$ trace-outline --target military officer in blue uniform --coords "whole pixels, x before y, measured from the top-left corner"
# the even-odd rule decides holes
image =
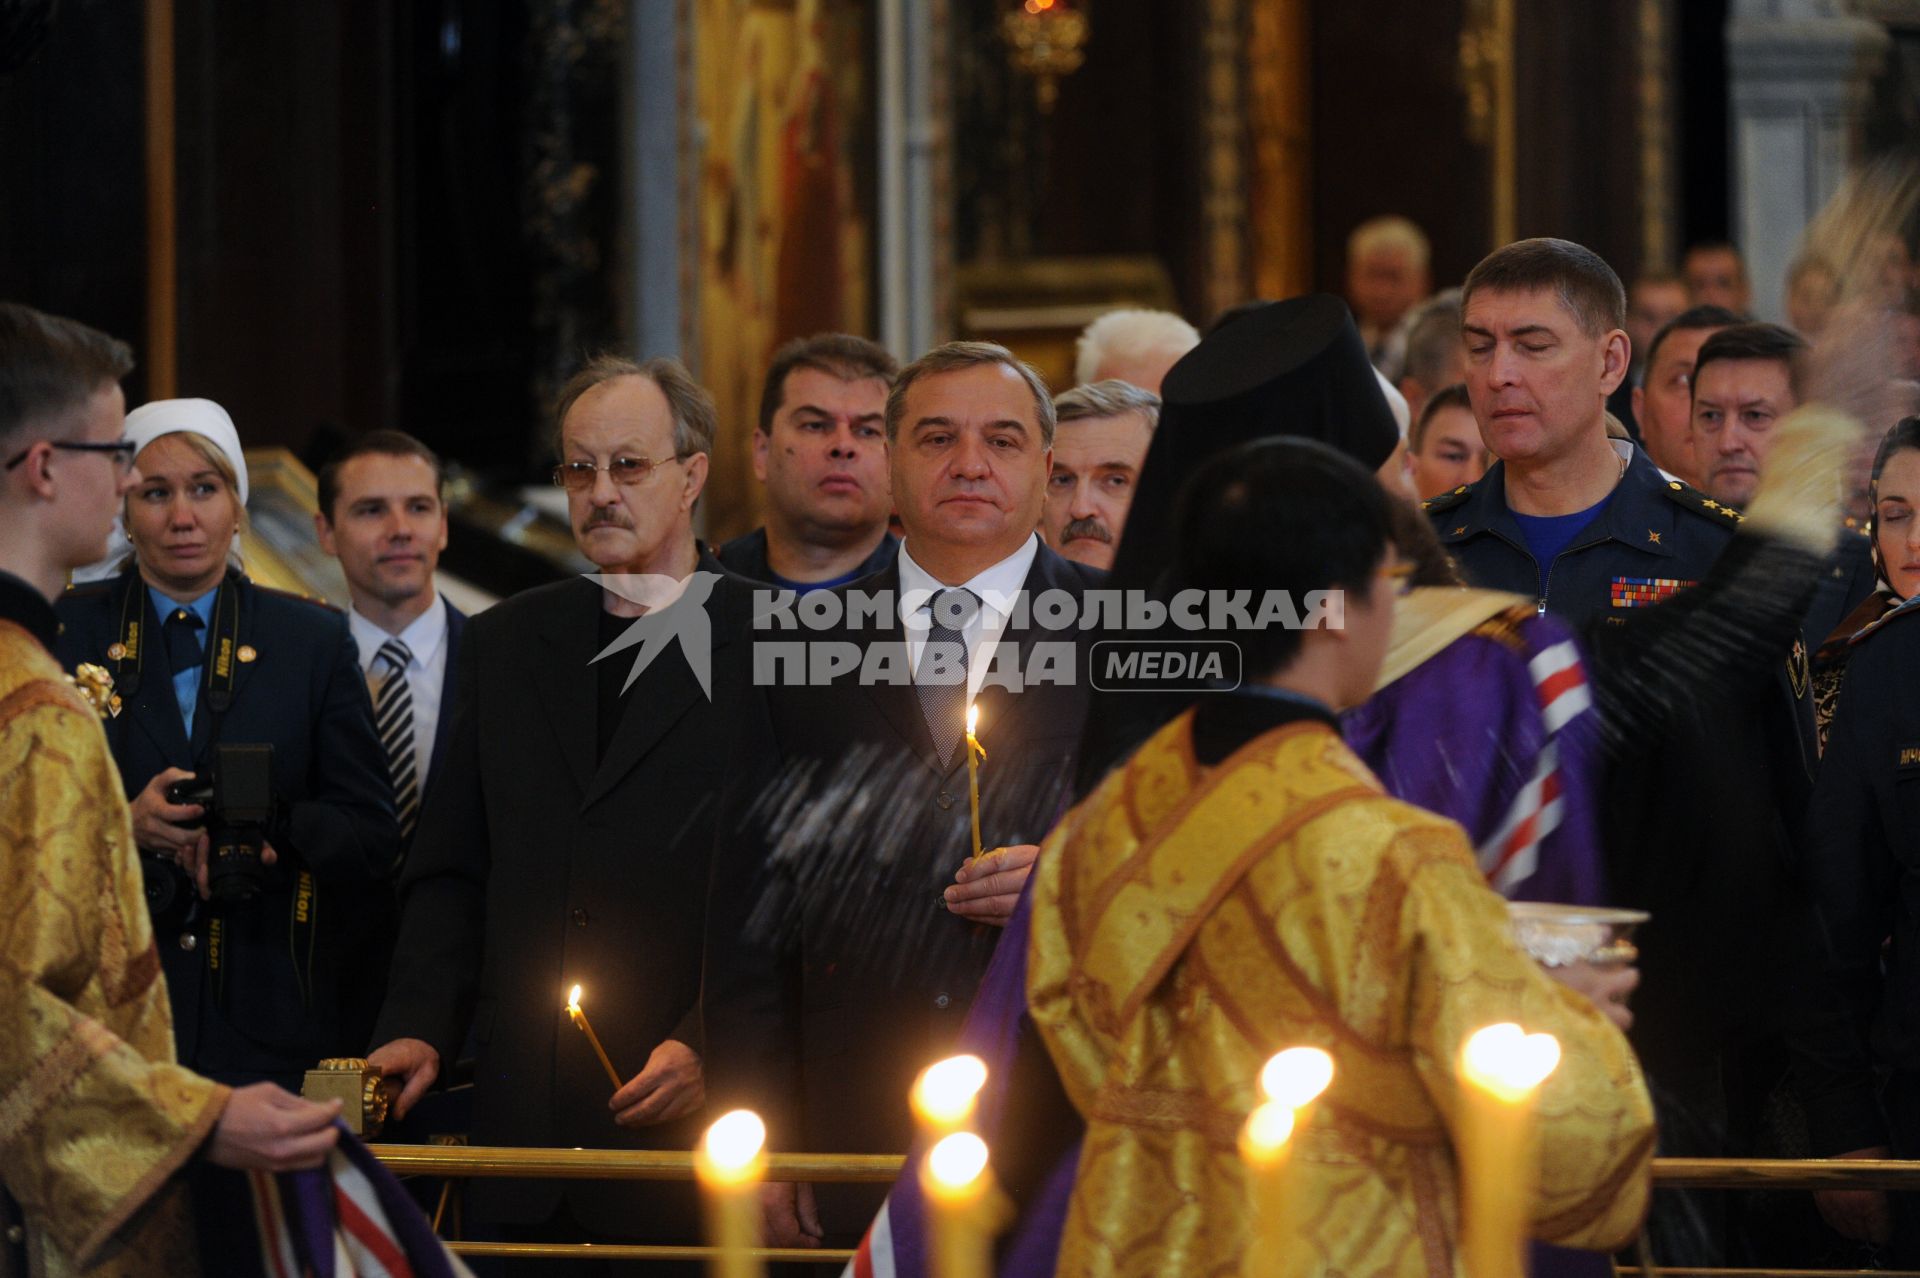
[[[182,1062],[222,1081],[239,1084],[267,1079],[297,1089],[303,1072],[323,1057],[361,1054],[341,1016],[354,992],[341,987],[358,914],[396,867],[400,842],[384,754],[374,731],[370,701],[345,616],[332,608],[255,585],[228,560],[244,518],[245,462],[229,417],[208,400],[151,403],[127,416],[142,479],[127,497],[123,523],[133,553],[116,577],[72,588],[60,601],[59,658],[69,668],[86,661],[106,667],[113,679],[121,710],[104,724],[134,815]],[[265,828],[264,881],[255,895],[240,901],[208,900],[206,811],[199,805],[168,802],[168,786],[211,769],[219,744],[270,744],[273,812]]]
[[[1609,441],[1618,465],[1616,485],[1590,515],[1532,517],[1516,514],[1506,502],[1506,465],[1498,461],[1480,481],[1423,503],[1438,536],[1474,584],[1534,597],[1541,612],[1551,611],[1577,626],[1605,620],[1623,622],[1626,610],[1657,603],[1700,581],[1731,541],[1740,514],[1682,482],[1666,478],[1642,450],[1627,441]],[[1547,526],[1545,540],[1533,529],[1558,518],[1580,522],[1544,564],[1535,556],[1538,545],[1553,546],[1558,529]]]
[[[1487,446],[1499,459],[1479,482],[1425,503],[1434,528],[1472,585],[1519,592],[1580,628],[1608,736],[1602,819],[1612,896],[1654,916],[1639,935],[1644,980],[1636,996],[1633,1038],[1656,1088],[1665,1154],[1754,1156],[1762,1107],[1782,1072],[1777,1022],[1809,929],[1793,864],[1795,843],[1811,786],[1812,714],[1802,625],[1837,522],[1837,509],[1825,511],[1822,550],[1758,532],[1740,537],[1741,513],[1665,475],[1632,442],[1608,438],[1604,405],[1629,365],[1623,290],[1615,273],[1592,252],[1564,240],[1527,240],[1496,251],[1470,273],[1462,294],[1469,398]],[[1659,1255],[1664,1263],[1720,1263],[1736,1231],[1708,1227],[1702,1250],[1677,1237]],[[1713,572],[1715,607],[1687,597]]]

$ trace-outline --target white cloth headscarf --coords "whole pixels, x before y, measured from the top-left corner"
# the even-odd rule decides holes
[[[240,504],[245,507],[249,494],[248,470],[236,427],[224,407],[208,399],[188,398],[148,402],[126,414],[126,438],[135,445],[136,455],[153,441],[165,435],[182,432],[198,435],[213,443],[227,459],[234,472]],[[75,582],[99,580],[116,576],[133,548],[117,515],[105,558],[73,573]],[[238,562],[237,546],[229,556]]]

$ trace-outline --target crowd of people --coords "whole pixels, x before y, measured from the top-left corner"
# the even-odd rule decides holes
[[[701,540],[696,513],[721,426],[706,390],[674,359],[592,358],[556,397],[550,437],[574,539],[596,573],[527,591],[467,618],[434,585],[449,529],[441,458],[407,433],[368,431],[320,471],[315,534],[350,586],[344,609],[265,589],[246,574],[248,472],[239,425],[209,399],[123,404],[129,349],[79,323],[0,303],[0,835],[9,861],[0,1145],[35,1272],[193,1273],[193,1168],[306,1166],[332,1146],[334,1110],[293,1095],[319,1059],[360,1056],[396,1083],[401,1135],[463,1127],[474,1144],[684,1149],[724,1109],[755,1108],[778,1150],[903,1153],[915,1140],[905,1095],[921,1067],[967,1044],[991,1062],[981,1121],[1019,1219],[1001,1250],[1003,1274],[1230,1271],[1249,1245],[1244,1168],[1223,1158],[1271,1051],[1308,1042],[1335,1054],[1337,1079],[1294,1159],[1311,1220],[1282,1271],[1448,1272],[1458,1200],[1449,1142],[1462,1110],[1450,1064],[1473,1028],[1511,1019],[1560,1037],[1564,1064],[1542,1091],[1538,1272],[1591,1273],[1643,1228],[1663,1264],[1814,1263],[1857,1245],[1920,1258],[1920,1215],[1869,1192],[1755,1202],[1648,1191],[1651,1156],[1920,1156],[1920,901],[1906,868],[1920,842],[1919,622],[1920,435],[1902,352],[1905,246],[1864,302],[1816,259],[1795,267],[1792,327],[1753,322],[1739,253],[1717,243],[1629,286],[1585,247],[1543,238],[1504,246],[1437,295],[1419,228],[1394,217],[1354,232],[1347,304],[1326,295],[1238,306],[1201,331],[1161,311],[1112,312],[1081,336],[1077,386],[1057,392],[1002,346],[952,341],[905,365],[857,335],[803,337],[774,352],[750,441],[765,523],[724,545]],[[699,1216],[688,1185],[484,1178],[470,1187],[468,1228],[508,1241],[684,1242]],[[912,1177],[894,1187],[770,1183],[761,1191],[769,1246],[889,1248],[898,1273],[916,1271]],[[1500,898],[1646,909],[1637,965],[1541,967],[1509,935]],[[1213,642],[1235,654],[1217,678],[1115,687],[1112,654],[1128,645],[1197,652]],[[1342,600],[1337,622],[1223,617],[1173,624],[1184,598]],[[563,1011],[581,986],[617,1086]]]

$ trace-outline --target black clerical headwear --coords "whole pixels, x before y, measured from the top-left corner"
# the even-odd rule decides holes
[[[1401,435],[1346,304],[1332,295],[1316,294],[1277,302],[1239,307],[1169,371],[1162,385],[1162,409],[1106,587],[1160,593],[1166,589],[1175,505],[1182,487],[1210,458],[1251,441],[1276,436],[1304,437],[1335,447],[1371,471],[1389,460]],[[1097,687],[1090,697],[1079,760],[1078,792],[1087,793],[1109,767],[1195,700],[1193,691],[1106,693]],[[1137,642],[1150,637],[1131,630],[1121,637]]]
[[[1313,439],[1336,447],[1372,471],[1386,462],[1401,436],[1346,304],[1332,295],[1315,294],[1241,309],[1229,322],[1217,326],[1168,372],[1162,387],[1163,406],[1119,547],[1109,585],[1144,588],[1156,582],[1167,564],[1173,502],[1186,479],[1211,457],[1255,439],[1282,435]]]

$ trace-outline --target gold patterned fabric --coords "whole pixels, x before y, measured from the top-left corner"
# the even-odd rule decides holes
[[[0,1176],[24,1212],[35,1275],[189,1275],[199,1272],[187,1185],[175,1174],[207,1137],[225,1104],[227,1089],[176,1065],[168,1004],[143,894],[126,801],[96,713],[27,630],[0,621],[0,943]]]
[[[1541,1180],[1533,1233],[1561,1245],[1613,1249],[1633,1237],[1646,1208],[1654,1133],[1650,1099],[1627,1040],[1582,998],[1549,979],[1512,941],[1502,900],[1485,885],[1458,826],[1391,798],[1327,725],[1292,722],[1251,741],[1216,768],[1201,768],[1191,751],[1191,711],[1163,729],[1062,823],[1038,859],[1028,986],[1032,1017],[1088,1127],[1057,1269],[1069,1275],[1456,1274],[1457,1199],[1451,1134],[1463,1110],[1455,1072],[1463,1040],[1479,1027],[1508,1020],[1560,1037],[1564,1061],[1540,1094]],[[1248,1256],[1250,1186],[1234,1141],[1255,1100],[1259,1069],[1276,1049],[1317,1045],[1335,1057],[1336,1079],[1296,1141],[1289,1174],[1302,1232],[1285,1257]]]

